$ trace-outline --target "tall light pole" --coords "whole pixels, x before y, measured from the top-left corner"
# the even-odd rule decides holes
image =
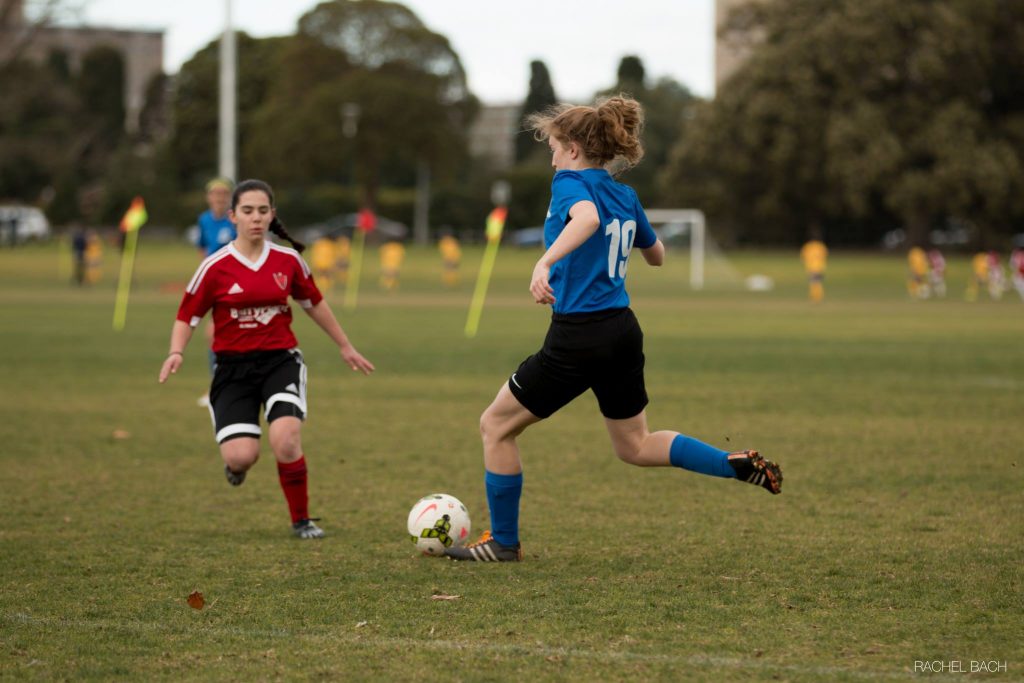
[[[220,64],[219,104],[219,175],[233,181],[237,180],[237,158],[236,87],[237,59],[236,36],[232,23],[232,0],[225,0],[225,27],[220,42],[219,58]]]

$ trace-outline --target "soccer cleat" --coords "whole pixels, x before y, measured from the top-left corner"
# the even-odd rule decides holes
[[[225,475],[228,482],[233,486],[239,486],[244,482],[247,473],[246,471],[238,472],[234,472],[225,464]]]
[[[491,535],[490,531],[486,531],[479,540],[464,547],[460,546],[446,548],[444,554],[451,559],[456,560],[491,562],[513,562],[522,560],[522,551],[521,546],[518,542],[515,546],[504,546],[497,542]]]
[[[302,519],[292,525],[293,534],[301,539],[318,539],[324,537],[324,531],[315,524],[313,519]],[[315,518],[317,522],[320,518]]]
[[[777,464],[763,458],[756,450],[746,450],[740,452],[728,454],[728,461],[735,471],[738,479],[764,488],[773,494],[780,494],[783,480],[782,468]]]

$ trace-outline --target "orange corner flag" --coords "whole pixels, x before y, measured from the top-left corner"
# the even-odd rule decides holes
[[[137,231],[148,219],[148,214],[146,210],[143,198],[140,196],[136,196],[120,222],[120,230],[127,233]]]
[[[487,218],[486,225],[486,237],[489,242],[500,240],[507,216],[508,211],[507,207],[502,206],[498,206],[491,211]]]

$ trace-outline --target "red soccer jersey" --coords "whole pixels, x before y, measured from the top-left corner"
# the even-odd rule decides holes
[[[288,301],[289,294],[303,308],[313,307],[324,298],[314,283],[309,268],[296,251],[274,244],[267,239],[262,255],[256,262],[249,261],[231,244],[205,259],[188,285],[176,318],[195,328],[208,310],[213,309],[214,335],[213,351],[219,353],[242,353],[254,351],[288,349],[297,346],[297,341],[291,329],[292,314]]]

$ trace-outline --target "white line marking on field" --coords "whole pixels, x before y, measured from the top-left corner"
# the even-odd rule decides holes
[[[53,616],[39,616],[22,613],[3,614],[3,621],[32,626],[49,626],[83,631],[110,630],[246,636],[321,641],[325,643],[411,649],[428,649],[444,651],[478,652],[511,655],[574,658],[602,661],[638,661],[685,665],[692,667],[790,672],[825,677],[841,675],[866,679],[918,679],[910,670],[899,671],[865,670],[831,666],[809,666],[775,663],[758,659],[704,655],[679,655],[611,650],[595,650],[553,646],[538,642],[531,644],[500,643],[379,636],[365,633],[338,632],[333,634],[293,631],[281,628],[253,629],[202,624],[180,625],[133,621],[67,619]],[[929,676],[929,680],[952,680],[941,676]]]

